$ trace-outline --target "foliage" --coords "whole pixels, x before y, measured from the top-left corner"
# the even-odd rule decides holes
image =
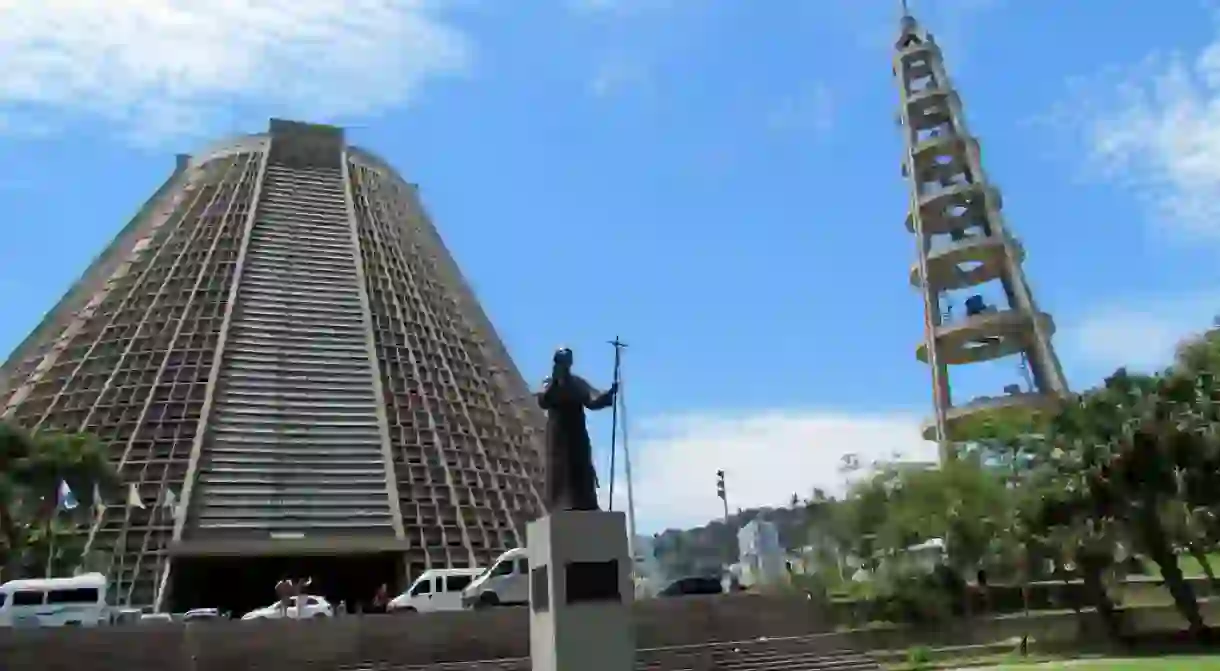
[[[1066,399],[1060,408],[1040,416],[983,418],[972,427],[971,440],[961,445],[956,458],[934,470],[899,464],[878,464],[865,478],[854,481],[843,500],[807,500],[811,530],[838,555],[846,555],[873,576],[875,596],[889,595],[901,602],[919,597],[927,608],[935,601],[921,590],[929,583],[922,574],[882,571],[885,561],[910,554],[909,547],[938,537],[946,543],[945,567],[977,587],[984,604],[1000,599],[1011,608],[1012,590],[989,595],[987,585],[1002,581],[1017,584],[1046,579],[1075,580],[1116,638],[1125,630],[1107,586],[1143,560],[1155,566],[1177,608],[1198,637],[1208,636],[1191,582],[1184,578],[1180,557],[1190,557],[1218,588],[1209,557],[1220,545],[1220,326],[1182,345],[1171,368],[1149,376],[1120,369],[1092,389]],[[1022,601],[1046,601],[1022,589]],[[957,597],[945,590],[951,605]]]
[[[99,495],[110,500],[119,492],[119,480],[103,446],[89,435],[41,432],[31,434],[8,422],[0,422],[0,553],[5,579],[41,573],[49,567],[54,571],[65,572],[80,562],[83,540],[72,533],[82,523],[87,521]],[[73,510],[62,510],[60,506],[60,487],[66,482],[78,504]]]
[[[924,626],[934,626],[947,620],[954,613],[954,592],[946,588],[938,574],[905,567],[896,571],[887,571],[878,578],[876,595],[873,601],[876,609],[869,617],[869,621],[882,621]]]
[[[931,649],[925,646],[918,646],[908,649],[906,668],[910,671],[922,671],[933,667]]]

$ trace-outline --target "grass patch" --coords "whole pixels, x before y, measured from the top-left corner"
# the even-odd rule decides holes
[[[937,669],[942,670],[961,669],[975,667],[992,667],[997,669],[1014,668],[1037,665],[1039,669],[1052,667],[1041,666],[1048,662],[1061,660],[1062,656],[1031,654],[1023,657],[1014,652],[989,655],[981,655],[958,657],[948,657],[923,663],[914,663],[906,661],[881,665],[885,671],[927,671]]]
[[[1084,660],[1042,664],[1025,662],[1017,664],[996,667],[994,671],[1065,671],[1069,669],[1082,671],[1220,671],[1220,654],[1210,656],[1197,656],[1165,657],[1145,659],[1116,659]]]
[[[1180,554],[1178,557],[1178,564],[1185,577],[1203,577],[1205,573],[1200,563],[1192,556],[1188,554]],[[1144,565],[1148,575],[1160,578],[1161,574],[1159,567],[1153,562],[1145,560]],[[1220,552],[1207,555],[1208,563],[1215,569],[1220,571]]]

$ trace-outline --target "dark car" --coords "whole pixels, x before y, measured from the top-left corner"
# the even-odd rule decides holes
[[[723,587],[720,579],[713,577],[688,577],[674,581],[658,593],[658,597],[673,597],[693,595],[711,595],[724,593]]]

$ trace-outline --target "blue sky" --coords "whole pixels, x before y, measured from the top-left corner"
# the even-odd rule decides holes
[[[278,0],[199,4],[173,0],[99,3],[45,0],[0,8],[0,185],[5,212],[0,260],[0,351],[14,347],[172,167],[173,157],[226,134],[263,131],[269,115],[345,124],[352,141],[383,155],[420,187],[438,225],[529,380],[540,379],[556,344],[573,346],[580,371],[597,383],[609,382],[614,335],[630,341],[625,367],[637,496],[643,528],[696,523],[718,514],[713,471],[726,468],[734,507],[772,503],[839,481],[834,468],[844,453],[928,455],[916,429],[930,405],[929,372],[912,357],[922,327],[919,295],[906,282],[915,244],[903,226],[906,198],[889,55],[897,26],[897,2],[889,0],[397,0]],[[1194,2],[1015,0],[912,0],[913,10],[942,44],[991,176],[1003,191],[1009,224],[1027,245],[1030,283],[1059,325],[1056,343],[1074,386],[1087,386],[1118,364],[1160,365],[1178,337],[1208,324],[1220,295],[1220,276],[1213,262],[1220,240],[1220,47],[1215,8]],[[954,375],[958,394],[995,393],[1017,373],[1010,365]],[[595,433],[605,447],[609,422],[600,417]]]

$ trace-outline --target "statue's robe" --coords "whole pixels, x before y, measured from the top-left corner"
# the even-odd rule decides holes
[[[613,394],[597,390],[581,377],[571,374],[561,383],[557,383],[551,378],[547,378],[542,389],[536,396],[540,407],[547,412],[546,451],[546,506],[548,512],[563,510],[598,510],[597,477],[592,456],[592,448],[586,424],[585,410],[600,410],[613,404]]]

